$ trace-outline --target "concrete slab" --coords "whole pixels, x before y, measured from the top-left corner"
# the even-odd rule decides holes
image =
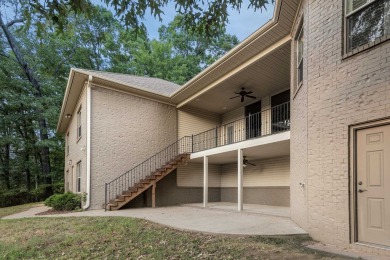
[[[243,212],[246,213],[262,214],[265,215],[283,217],[290,218],[290,208],[288,207],[274,206],[254,204],[244,204]],[[208,203],[207,209],[211,209],[228,211],[232,212],[237,211],[237,203],[225,202],[210,202],[212,203]],[[203,208],[203,204],[201,203],[192,203],[190,204],[184,204],[183,206],[202,208]]]
[[[307,234],[304,230],[297,225],[290,219],[286,217],[268,215],[249,212],[238,212],[223,210],[207,209],[191,206],[177,206],[173,207],[127,209],[115,211],[93,210],[63,214],[53,215],[41,215],[37,216],[34,214],[47,210],[47,208],[39,207],[17,214],[5,217],[2,219],[10,219],[30,217],[69,217],[92,216],[110,216],[133,217],[147,220],[178,229],[209,233],[243,235],[280,235]]]

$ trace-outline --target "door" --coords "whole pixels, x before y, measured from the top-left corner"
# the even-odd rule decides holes
[[[386,125],[361,130],[357,130],[356,160],[356,176],[357,216],[357,237],[359,242],[364,242],[387,246],[390,246],[390,125]]]
[[[254,103],[247,106],[246,106],[245,110],[246,120],[246,139],[257,137],[261,135],[261,130],[260,132],[261,126],[261,101],[258,101]]]
[[[287,90],[282,92],[271,97],[271,109],[272,133],[275,133],[283,131],[288,130],[290,125],[290,106],[288,102],[290,101],[290,90]]]

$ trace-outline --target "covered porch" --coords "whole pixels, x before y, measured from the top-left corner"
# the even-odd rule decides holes
[[[191,136],[192,152],[187,166],[178,168],[177,175],[177,188],[199,188],[203,189],[203,207],[208,208],[210,202],[235,203],[236,210],[241,212],[245,209],[244,204],[252,204],[274,206],[289,207],[290,203],[290,102],[291,98],[290,89],[290,66],[291,46],[290,37],[285,37],[267,48],[238,69],[227,72],[223,77],[216,79],[206,87],[178,105],[178,137]]]

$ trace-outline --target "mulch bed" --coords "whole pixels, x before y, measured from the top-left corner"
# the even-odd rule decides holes
[[[52,209],[50,209],[48,210],[40,213],[34,214],[37,215],[49,215],[62,214],[71,213],[74,211],[60,211]]]

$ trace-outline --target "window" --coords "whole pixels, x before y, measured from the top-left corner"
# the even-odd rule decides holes
[[[65,192],[68,192],[69,190],[69,182],[70,178],[69,174],[69,170],[67,170],[66,173],[66,178],[65,176],[66,181],[65,186]]]
[[[373,42],[382,37],[390,34],[390,0],[345,0],[345,14],[346,36],[346,52],[350,52],[355,49],[366,44]]]
[[[76,166],[76,172],[77,176],[76,181],[76,192],[81,192],[81,161],[79,161]]]
[[[77,139],[80,139],[81,137],[81,107],[80,107],[77,113]]]
[[[299,29],[296,39],[297,53],[297,62],[296,66],[297,72],[296,76],[297,80],[297,89],[303,81],[303,54],[304,50],[303,31],[303,26],[301,25],[300,31]]]
[[[69,131],[66,136],[66,141],[65,139],[66,145],[66,154],[68,157],[69,153]]]

